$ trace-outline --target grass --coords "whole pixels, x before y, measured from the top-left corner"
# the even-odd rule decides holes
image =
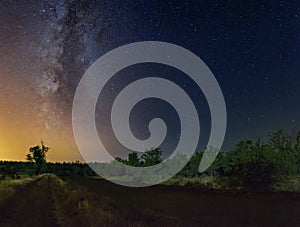
[[[212,177],[205,175],[203,175],[198,177],[193,178],[189,178],[179,177],[172,178],[162,183],[162,185],[182,186],[183,187],[189,185],[197,185],[209,188],[219,188],[221,184],[217,183],[218,178],[214,177]]]
[[[242,190],[253,191],[253,192],[257,191],[261,191],[261,188],[256,188],[258,189],[252,188],[243,187],[240,185],[235,183],[231,178],[225,177],[219,177],[203,175],[195,178],[174,177],[162,183],[161,185],[180,187],[191,188],[198,189],[203,191],[208,190],[219,190],[238,191]],[[300,193],[300,176],[283,176],[274,178],[274,183],[268,188],[263,189],[270,192],[293,192]]]
[[[37,177],[18,180],[8,180],[1,182],[1,193],[3,200],[0,204],[0,226],[118,226],[122,223],[122,226],[178,226],[179,221],[175,218],[161,214],[154,210],[129,204],[125,207],[112,197],[97,193],[89,189],[83,184],[75,184],[70,181],[64,181],[60,178],[51,174],[45,174]]]
[[[283,177],[279,177],[281,178],[277,180],[277,181],[272,187],[272,188],[274,191],[287,192],[296,192],[300,193],[300,176],[287,176]]]
[[[21,187],[23,187],[29,183],[33,182],[36,179],[27,177],[28,178],[24,178],[15,180],[9,179],[5,179],[0,181],[0,203],[7,198],[13,195],[16,190]]]
[[[96,193],[88,188],[83,184],[73,184],[73,182],[68,180],[66,182],[56,177],[52,176],[52,181],[51,185],[56,188],[53,191],[53,197],[55,201],[57,220],[58,218],[60,226],[117,226],[121,224],[124,226],[154,226],[158,225],[169,226],[177,226],[179,222],[175,218],[164,216],[150,209],[129,205],[125,207],[120,207],[119,201],[114,200],[112,197],[103,195],[100,193]]]
[[[193,179],[173,178],[161,185],[142,188],[129,188],[113,184],[103,179],[80,177],[72,177],[60,178],[51,174],[46,174],[38,177],[0,182],[0,196],[6,193],[11,195],[0,207],[0,226],[18,226],[28,224],[28,226],[130,226],[221,226],[234,226],[238,225],[255,226],[282,225],[297,226],[300,222],[299,212],[300,208],[300,194],[294,193],[273,193],[269,192],[251,193],[233,193],[229,190],[218,189],[221,184],[227,185],[226,180],[208,176],[203,176]],[[289,179],[290,185],[286,185],[287,188],[297,188],[299,184],[299,177]],[[30,203],[30,209],[27,208]]]

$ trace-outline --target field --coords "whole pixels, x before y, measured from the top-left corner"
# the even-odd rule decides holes
[[[1,196],[0,205],[0,226],[131,226],[300,226],[300,194],[294,193],[256,193],[232,191],[212,191],[189,187],[167,186],[162,185],[145,188],[129,188],[116,185],[101,179],[84,177],[71,177],[61,179],[53,175],[47,174],[31,179],[15,181],[0,187]]]

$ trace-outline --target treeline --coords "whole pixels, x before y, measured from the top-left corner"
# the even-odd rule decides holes
[[[41,169],[39,174],[48,173],[52,173],[58,176],[97,176],[94,172],[89,166],[88,164],[77,162],[73,162],[69,163],[65,162],[61,163],[55,163],[47,162]],[[29,162],[20,162],[4,161],[0,161],[0,179],[7,179],[5,178],[17,179],[25,175],[30,176],[36,175],[35,163]]]
[[[230,178],[232,182],[245,186],[266,187],[283,177],[298,175],[300,175],[300,132],[293,137],[285,134],[281,131],[278,131],[269,136],[267,141],[263,142],[259,140],[255,141],[245,140],[238,143],[232,151],[219,153],[216,159],[212,165],[204,174],[226,177]],[[203,153],[196,153],[185,168],[176,175],[178,176],[192,178],[202,174],[197,171]]]
[[[264,188],[269,186],[284,177],[291,176],[300,175],[300,132],[293,137],[289,135],[285,135],[282,131],[277,131],[268,137],[266,141],[262,142],[259,140],[256,141],[246,140],[239,142],[231,151],[219,153],[216,159],[209,169],[203,173],[199,173],[198,168],[203,155],[202,151],[194,154],[188,163],[174,178],[195,178],[204,174],[229,179],[232,184],[250,187],[259,187]],[[119,158],[116,160],[131,166],[147,166],[159,163],[161,160],[160,155],[163,153],[158,149],[154,149],[144,153],[140,158],[135,152],[128,155],[128,159],[123,160]],[[116,174],[116,168],[107,170],[112,171],[112,175],[117,174],[122,175],[127,173],[120,168]],[[185,157],[180,157],[181,159],[185,159]]]
[[[232,151],[224,152],[220,152],[214,162],[206,172],[202,173],[198,172],[199,165],[203,154],[202,152],[195,153],[188,163],[175,177],[182,178],[193,178],[198,177],[204,174],[227,178],[237,185],[266,187],[282,177],[300,175],[300,132],[294,136],[286,135],[281,131],[277,131],[268,137],[267,141],[262,142],[259,140],[256,141],[246,140],[239,142]],[[130,153],[127,159],[116,158],[111,164],[99,163],[94,163],[94,167],[104,168],[108,175],[114,176],[115,175],[122,176],[128,174],[123,167],[117,167],[114,162],[120,162],[130,166],[141,167],[151,166],[162,162],[162,151],[158,148],[146,151],[140,156],[136,153]],[[68,163],[44,163],[37,173],[52,173],[59,176],[96,176],[93,170],[86,164],[78,162]],[[11,178],[16,179],[23,175],[36,175],[37,162],[16,162],[0,161],[0,179]],[[43,149],[36,147],[32,151],[39,151]],[[178,157],[182,160],[187,157]]]

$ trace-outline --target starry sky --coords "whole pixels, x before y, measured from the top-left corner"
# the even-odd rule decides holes
[[[29,147],[37,144],[42,139],[50,146],[49,161],[69,161],[82,160],[74,141],[71,120],[72,103],[76,88],[81,78],[90,65],[102,55],[115,48],[133,42],[155,40],[177,44],[195,53],[206,63],[218,81],[225,98],[228,116],[227,129],[223,149],[229,149],[241,139],[250,138],[264,138],[275,130],[282,129],[291,133],[300,130],[300,63],[300,1],[199,1],[194,0],[178,1],[102,1],[50,0],[41,1],[1,0],[0,6],[0,159],[15,160],[23,160]],[[105,144],[115,155],[122,156],[120,152],[128,153],[115,138],[108,122],[110,108],[117,93],[128,84],[139,78],[155,75],[169,79],[185,89],[192,99],[199,113],[201,125],[201,138],[199,144],[199,150],[204,146],[210,132],[210,119],[208,106],[202,93],[183,73],[170,67],[148,63],[125,68],[113,77],[100,95],[96,111],[96,120],[98,132]],[[177,143],[180,130],[179,117],[169,104],[157,99],[141,101],[132,112],[130,123],[134,134],[140,139],[148,137],[147,124],[154,117],[162,117],[168,126],[168,135],[161,146],[168,156]]]

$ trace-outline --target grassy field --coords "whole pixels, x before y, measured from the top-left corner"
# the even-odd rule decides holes
[[[186,186],[177,186],[163,185],[144,188],[129,188],[116,185],[101,179],[81,177],[71,177],[61,179],[53,175],[47,174],[36,178],[8,181],[0,186],[1,197],[0,204],[0,226],[300,226],[300,194],[294,193],[258,193],[239,191],[210,190]]]

